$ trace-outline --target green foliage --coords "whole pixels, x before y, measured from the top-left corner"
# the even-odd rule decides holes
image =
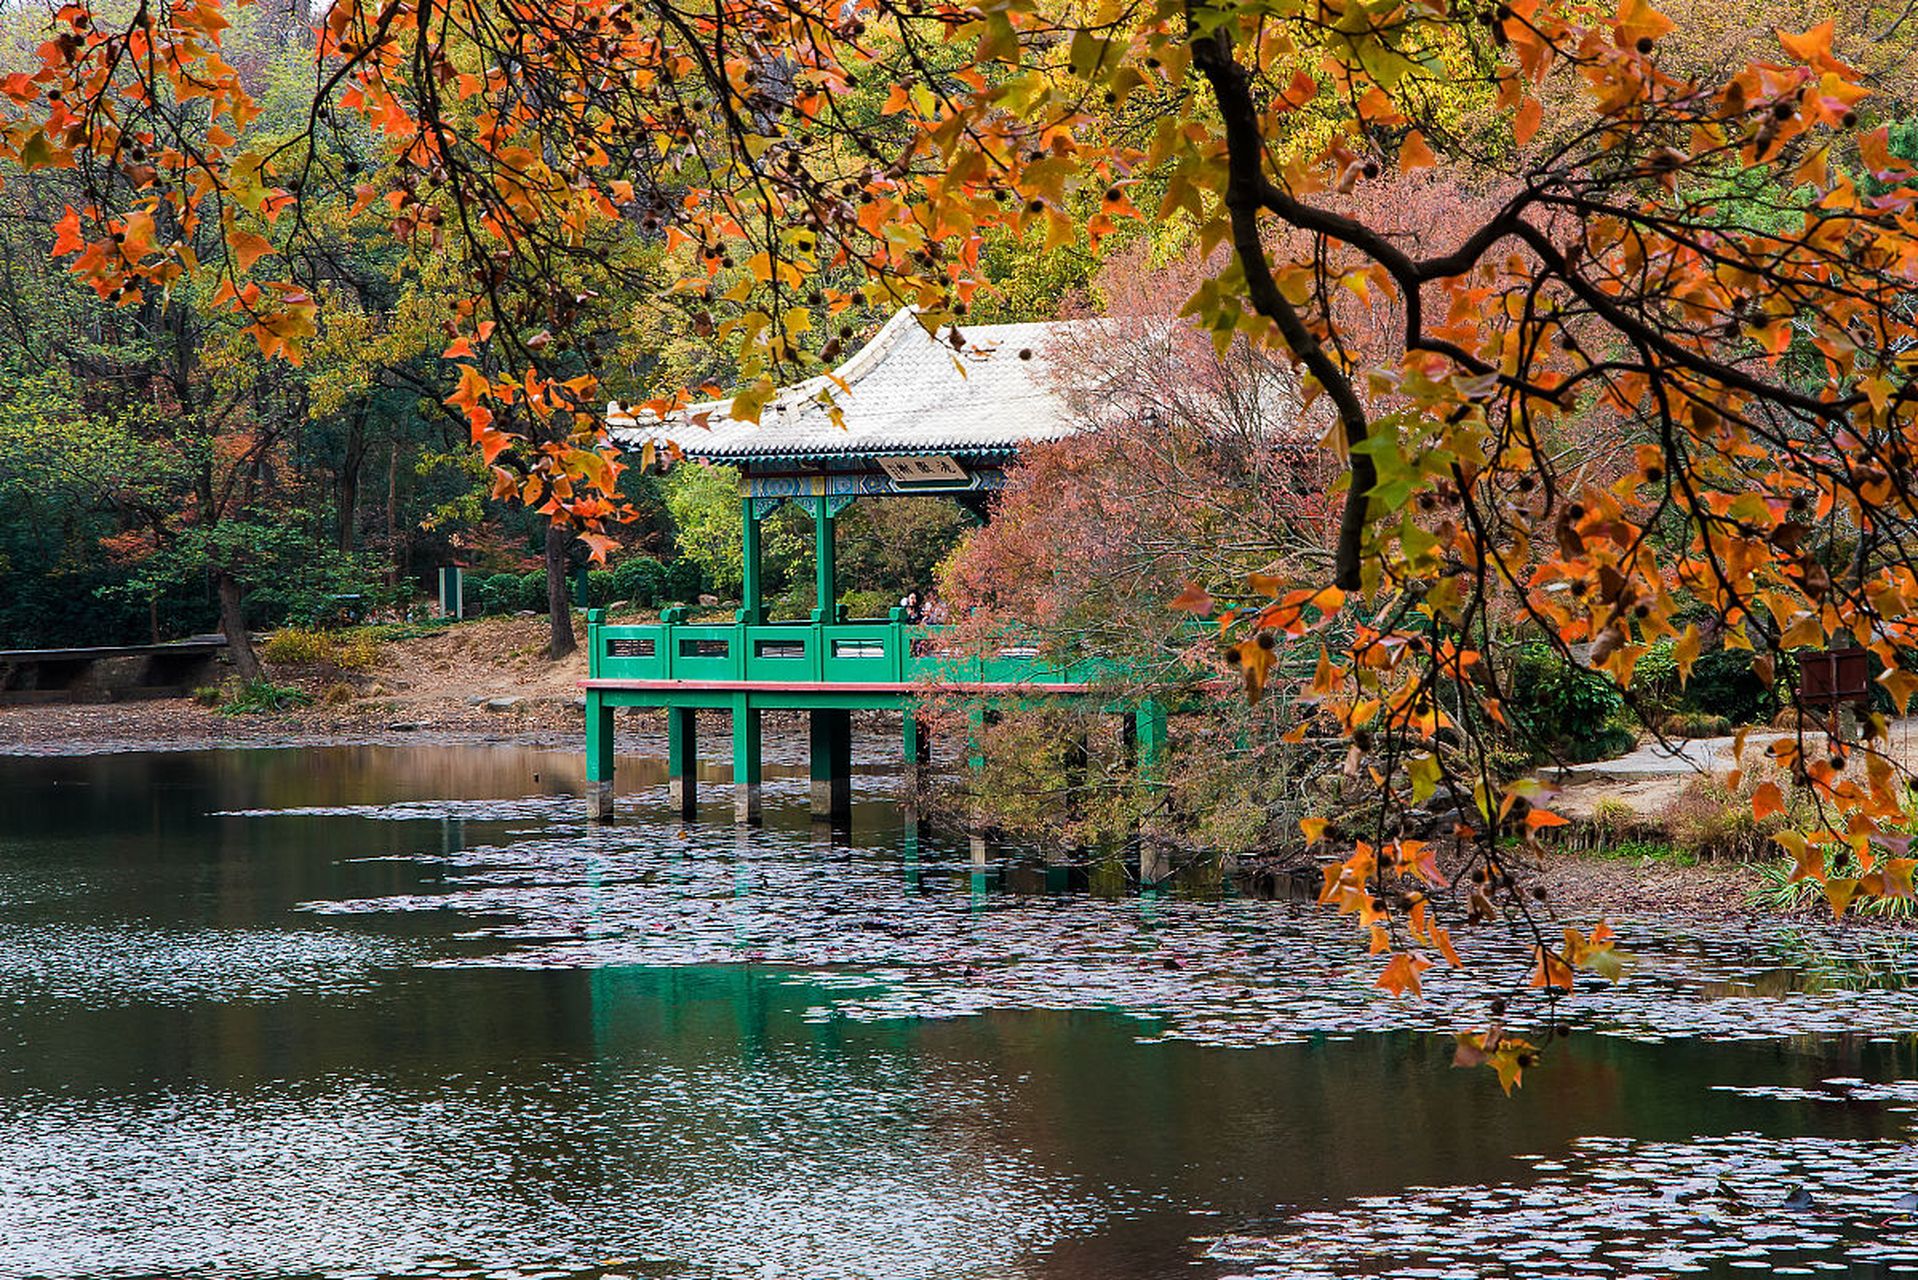
[[[1683,692],[1680,704],[1683,709],[1722,717],[1735,724],[1764,723],[1776,713],[1779,703],[1776,693],[1761,681],[1754,667],[1754,654],[1747,650],[1719,649],[1700,654]],[[1784,682],[1788,675],[1782,670],[1777,673],[1775,684]]]
[[[223,714],[274,714],[312,705],[313,699],[309,693],[295,687],[278,685],[268,680],[262,679],[238,686],[224,695],[218,709]]]
[[[1694,665],[1689,680],[1681,684],[1672,641],[1668,637],[1651,646],[1638,660],[1634,670],[1634,687],[1642,712],[1665,733],[1683,736],[1712,736],[1728,731],[1733,725],[1767,723],[1781,705],[1776,689],[1790,686],[1796,669],[1787,655],[1777,660],[1774,684],[1769,689],[1759,677],[1754,665],[1756,655],[1749,650],[1717,649],[1701,653]]]
[[[904,592],[897,593],[881,589],[855,589],[841,592],[840,603],[845,607],[849,618],[885,618]]]
[[[666,568],[657,559],[642,555],[633,555],[621,560],[611,572],[612,584],[611,598],[627,600],[637,605],[649,607],[657,605],[663,597],[668,576]]]
[[[547,608],[547,576],[544,568],[527,572],[519,578],[515,601],[515,609],[537,612],[544,612]]]
[[[690,558],[681,558],[667,566],[661,597],[661,602],[695,602],[707,584],[701,565]]]
[[[682,464],[670,472],[664,486],[664,500],[674,528],[674,537],[681,556],[698,566],[705,580],[720,594],[737,598],[743,583],[743,559],[738,472],[732,468]]]
[[[287,511],[277,515],[262,511],[246,517],[188,526],[99,590],[102,596],[136,602],[202,585],[209,565],[223,566],[241,582],[250,623],[314,628],[369,614],[393,605],[400,595],[386,584],[373,556],[341,551],[315,541],[305,512]]]
[[[1594,851],[1599,856],[1610,859],[1686,867],[1696,866],[1699,861],[1699,854],[1664,841],[1649,839],[1634,838],[1599,844]]]
[[[1633,737],[1619,719],[1625,705],[1617,687],[1606,677],[1565,663],[1543,644],[1526,644],[1514,654],[1504,678],[1505,709],[1521,739],[1537,757],[1577,762],[1609,758],[1631,748]]]
[[[469,601],[484,614],[502,614],[514,612],[519,607],[520,579],[516,574],[500,573],[486,576],[476,576],[468,585]]]
[[[836,552],[838,576],[842,589],[864,590],[886,597],[888,607],[911,589],[923,593],[936,584],[938,564],[951,554],[972,527],[962,508],[948,500],[920,498],[855,502],[837,520]]]
[[[1784,914],[1828,912],[1830,908],[1820,883],[1812,879],[1790,880],[1796,865],[1794,858],[1786,857],[1760,863],[1756,868],[1757,882],[1746,896],[1752,905],[1762,910]],[[1904,922],[1918,920],[1918,899],[1862,896],[1853,900],[1848,909],[1854,914]],[[1839,848],[1830,875],[1854,877],[1861,873],[1847,846]]]

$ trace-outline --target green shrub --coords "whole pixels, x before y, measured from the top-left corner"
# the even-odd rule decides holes
[[[1786,685],[1791,678],[1781,664],[1772,688],[1766,688],[1754,667],[1755,654],[1749,650],[1717,649],[1700,655],[1678,700],[1679,709],[1722,717],[1734,724],[1765,723],[1775,714],[1780,705],[1775,689]]]
[[[468,593],[469,604],[480,612],[486,614],[510,613],[517,608],[519,578],[515,575],[504,573],[489,575],[476,575],[469,584]]]
[[[1671,638],[1660,639],[1638,658],[1633,671],[1634,698],[1647,723],[1659,725],[1661,732],[1682,736],[1712,736],[1729,730],[1713,729],[1689,730],[1679,723],[1667,728],[1665,722],[1676,717],[1692,717],[1695,724],[1705,723],[1699,717],[1717,717],[1730,725],[1767,723],[1781,705],[1777,690],[1789,687],[1795,679],[1795,666],[1787,655],[1777,659],[1775,684],[1769,688],[1760,680],[1754,665],[1756,654],[1749,650],[1716,649],[1700,654],[1687,680],[1681,681]]]
[[[515,604],[516,609],[543,612],[547,609],[547,588],[545,571],[541,569],[528,572],[520,577]]]
[[[1674,642],[1669,636],[1658,640],[1637,658],[1632,670],[1632,688],[1640,706],[1660,710],[1669,710],[1679,693],[1679,673],[1674,654]]]
[[[666,583],[666,568],[657,560],[648,556],[639,555],[625,558],[612,570],[613,586],[613,599],[624,599],[636,604],[650,607],[659,603]]]
[[[1543,644],[1526,644],[1516,651],[1504,680],[1505,711],[1533,758],[1550,758],[1576,762],[1604,759],[1630,749],[1634,737],[1620,721],[1625,701],[1610,678],[1573,665]]]
[[[195,703],[210,708],[218,707],[222,700],[221,690],[215,686],[200,686],[193,689],[190,696]]]
[[[276,685],[268,680],[262,679],[238,686],[225,696],[219,708],[222,714],[271,714],[311,705],[313,700],[310,694],[298,688]]]
[[[689,558],[681,557],[666,566],[661,599],[676,602],[695,602],[701,593],[705,581],[699,564]]]

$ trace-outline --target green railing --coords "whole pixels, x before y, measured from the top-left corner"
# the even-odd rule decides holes
[[[589,614],[589,678],[646,681],[857,684],[934,682],[945,683],[1071,683],[1090,679],[1088,671],[1048,666],[1033,647],[1007,645],[985,658],[948,652],[942,638],[951,628],[912,625],[899,618],[823,622],[723,623],[685,621],[685,610],[667,609],[658,624],[605,623],[596,610]]]

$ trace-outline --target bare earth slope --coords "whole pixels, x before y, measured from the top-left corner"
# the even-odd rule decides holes
[[[464,623],[419,637],[382,643],[372,666],[346,671],[330,664],[268,665],[273,682],[299,688],[313,698],[312,705],[279,714],[226,714],[186,699],[0,707],[0,753],[48,754],[227,745],[304,745],[328,742],[403,741],[429,737],[436,741],[497,740],[577,743],[584,731],[579,685],[587,670],[583,650],[555,663],[545,657],[545,619],[495,618]]]

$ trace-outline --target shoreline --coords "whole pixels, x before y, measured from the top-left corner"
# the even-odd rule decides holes
[[[507,711],[489,711],[463,702],[407,707],[413,718],[399,719],[399,708],[351,706],[337,710],[317,707],[276,714],[225,715],[183,698],[134,702],[0,707],[0,760],[166,752],[429,747],[512,747],[583,752],[584,720],[569,698],[525,698]],[[1749,864],[1703,863],[1689,866],[1607,857],[1593,852],[1560,850],[1544,864],[1542,881],[1553,904],[1567,915],[1617,918],[1677,913],[1713,919],[1755,918],[1775,915],[1751,905],[1746,898],[1755,881]],[[1848,923],[1877,929],[1883,922],[1859,919]],[[1822,913],[1804,913],[1802,919],[1817,920]],[[652,734],[634,734],[635,746]]]
[[[583,750],[583,720],[544,713],[550,708],[536,707],[523,714],[492,713],[412,719],[393,715],[331,714],[319,709],[273,714],[225,715],[185,699],[157,699],[138,702],[83,704],[46,704],[0,708],[0,758],[81,756],[209,750],[253,750],[371,746],[457,746],[502,745]]]

